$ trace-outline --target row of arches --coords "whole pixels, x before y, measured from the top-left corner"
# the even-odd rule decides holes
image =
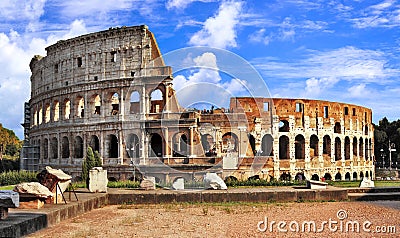
[[[85,98],[79,94],[75,99],[65,98],[61,103],[59,100],[55,100],[51,103],[46,103],[43,105],[33,106],[33,126],[39,125],[43,123],[56,122],[60,120],[60,119],[67,120],[73,117],[78,118],[90,117],[96,115],[118,115],[120,112],[120,108],[121,98],[119,93],[115,91],[112,91],[104,95],[104,100],[101,95],[96,93],[92,94],[88,99],[88,102],[85,102]],[[150,93],[150,102],[157,102],[155,103],[151,103],[150,113],[158,113],[162,111],[164,98],[161,90],[157,88]],[[133,114],[141,112],[140,102],[141,97],[139,91],[133,91],[128,98],[130,99],[129,109],[129,113]]]
[[[65,136],[61,137],[59,142],[58,137],[53,137],[47,138],[35,140],[32,142],[36,145],[40,145],[41,149],[41,158],[44,160],[69,159],[67,158],[82,158],[85,156],[84,145],[84,139],[80,136],[76,136],[72,138]],[[117,136],[113,134],[106,135],[105,152],[105,156],[109,158],[118,158],[119,145]],[[101,146],[100,141],[98,136],[92,135],[87,142],[87,146],[89,146],[95,151],[101,152]]]
[[[287,120],[281,120],[279,123],[279,132],[290,132],[290,128],[289,123]],[[342,126],[340,122],[336,122],[333,127],[333,132],[337,134],[340,134],[344,133],[345,128],[342,128]],[[369,127],[368,125],[364,125],[362,128],[364,136],[369,134]]]
[[[333,180],[333,177],[335,181],[344,180],[348,181],[353,180],[361,180],[365,177],[368,178],[373,179],[373,172],[371,171],[365,171],[365,173],[362,171],[358,173],[356,172],[352,172],[354,173],[346,172],[343,177],[343,174],[339,172],[337,172],[334,176],[334,177],[329,173],[325,173],[323,177],[320,178],[318,174],[314,174],[311,176],[311,180],[315,180],[318,181],[323,178],[325,180]]]
[[[330,135],[325,135],[323,138],[322,151],[321,155],[319,144],[319,138],[315,135],[311,135],[309,139],[310,153],[310,157],[316,157],[322,155],[326,155],[332,158],[332,152],[336,161],[342,160],[342,147],[344,150],[344,160],[350,160],[351,156],[351,148],[354,156],[358,156],[363,157],[367,160],[371,158],[372,152],[372,139],[362,138],[353,137],[351,144],[350,137],[346,136],[343,143],[341,139],[338,137],[335,138],[333,146],[334,146],[334,150],[332,150],[332,141]],[[279,159],[290,159],[290,140],[288,136],[284,135],[279,137]],[[295,137],[294,143],[295,145],[295,159],[305,159],[305,149],[306,141],[303,135],[300,134]],[[265,135],[269,138],[271,135]]]

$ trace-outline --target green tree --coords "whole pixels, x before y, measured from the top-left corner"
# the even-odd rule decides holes
[[[100,167],[102,166],[102,162],[101,157],[98,151],[95,151],[94,153],[95,163],[95,167]]]
[[[86,185],[88,188],[89,182],[89,170],[96,166],[96,162],[95,157],[93,151],[91,147],[88,147],[86,156],[83,161],[82,166],[82,180],[85,181],[86,181]]]

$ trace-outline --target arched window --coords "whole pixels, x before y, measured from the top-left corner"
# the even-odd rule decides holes
[[[337,161],[341,160],[342,156],[341,158],[341,141],[339,137],[336,137],[335,140],[335,160]]]
[[[108,158],[118,158],[119,150],[118,143],[118,139],[115,135],[111,134],[107,136],[108,155]]]
[[[289,126],[289,122],[286,120],[281,120],[279,123],[279,132],[289,132],[290,128]]]
[[[318,156],[319,154],[319,145],[318,147],[319,140],[317,136],[316,135],[312,135],[310,138],[310,156],[313,157]]]
[[[214,141],[213,137],[209,134],[203,134],[205,135],[201,135],[201,140],[202,146],[206,156],[212,156],[216,155],[215,149],[214,146]]]
[[[338,181],[342,179],[342,175],[338,172],[335,176],[335,180]]]
[[[273,137],[269,134],[267,134],[263,136],[262,141],[261,148],[263,157],[264,156],[272,156],[273,154]]]
[[[53,107],[54,111],[53,109],[54,113],[54,116],[53,121],[55,121],[55,122],[59,120],[59,113],[60,115],[59,107],[59,103],[58,101],[54,101],[54,109]]]
[[[237,135],[231,132],[226,132],[222,137],[222,147],[224,152],[237,152],[238,146],[238,139]]]
[[[344,151],[345,153],[345,160],[350,160],[350,139],[349,137],[345,137],[345,149],[344,147],[345,151]]]
[[[153,134],[151,134],[150,144],[150,148],[149,155],[151,157],[162,157],[163,145],[163,140],[161,136],[159,134],[155,133]]]
[[[76,136],[75,138],[74,145],[74,157],[77,158],[83,158],[84,154],[83,147],[83,140],[80,136]]]
[[[62,152],[62,158],[69,158],[70,156],[69,140],[67,136],[64,136],[62,139],[62,146],[61,144],[62,148],[61,150]]]
[[[115,92],[114,93],[113,92],[110,100],[111,102],[111,115],[115,115],[114,116],[119,114],[120,107],[120,103],[119,94]]]
[[[178,133],[173,136],[173,156],[178,157],[188,156],[188,140],[186,135],[182,133]]]
[[[298,159],[302,160],[305,159],[305,139],[303,135],[297,135],[295,138],[295,158]]]
[[[80,96],[78,96],[76,100],[76,109],[75,107],[76,113],[76,117],[83,118],[84,116],[85,105],[84,104],[84,98]]]
[[[51,117],[51,113],[50,104],[46,104],[45,107],[45,123],[51,122],[50,121]]]
[[[65,99],[64,102],[64,119],[68,119],[70,118],[71,110],[71,104],[69,99]]]
[[[48,158],[48,149],[49,143],[47,138],[45,138],[43,142],[43,159],[47,160]]]
[[[160,89],[156,89],[151,93],[150,97],[151,103],[150,113],[158,113],[162,112],[164,105],[163,94],[161,90]]]
[[[350,181],[351,180],[351,176],[349,172],[348,171],[345,175],[345,179],[346,181]]]
[[[341,124],[338,122],[336,122],[334,128],[334,133],[339,133],[340,135],[341,131]]]
[[[140,154],[140,142],[138,136],[135,134],[130,134],[128,137],[127,146],[128,154],[130,158],[139,158]]]
[[[90,143],[89,144],[93,151],[101,152],[100,151],[100,145],[98,137],[96,135],[92,135],[90,141]]]
[[[140,96],[138,92],[137,91],[133,91],[135,92],[132,92],[130,99],[130,113],[140,113]]]
[[[284,159],[290,159],[289,151],[289,138],[286,136],[284,135],[279,138],[279,159],[283,160]]]
[[[51,150],[50,157],[51,155],[51,159],[58,159],[58,141],[56,137],[53,137],[51,140],[50,146]]]
[[[40,106],[38,114],[38,123],[39,125],[42,124],[43,120],[43,111],[42,106]]]
[[[359,154],[360,158],[363,158],[364,154],[364,145],[362,136],[359,140]]]
[[[325,154],[329,156],[331,156],[331,140],[330,136],[326,135],[323,138],[323,154]]]
[[[101,113],[101,100],[100,95],[96,94],[94,94],[91,98],[90,102],[91,106],[91,110],[93,114],[100,115]]]
[[[353,139],[353,155],[356,156],[357,156],[357,152],[358,144],[357,139],[355,136]]]

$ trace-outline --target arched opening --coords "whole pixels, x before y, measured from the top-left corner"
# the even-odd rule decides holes
[[[289,151],[289,138],[286,136],[284,135],[279,138],[279,159],[285,160],[283,159],[288,159],[290,158]]]
[[[138,92],[136,91],[132,92],[132,93],[130,97],[130,113],[140,113],[140,96]]]
[[[345,149],[344,147],[345,151],[344,151],[345,153],[345,160],[350,160],[350,138],[346,136],[345,139]]]
[[[114,134],[110,134],[107,136],[108,158],[118,158],[119,150],[118,143],[118,139]]]
[[[317,174],[313,174],[311,178],[311,180],[318,181],[319,181],[319,176]]]
[[[127,146],[126,150],[127,149],[129,157],[132,158],[139,158],[140,154],[140,144],[139,137],[135,134],[130,134],[128,137]]]
[[[319,145],[318,147],[319,140],[317,136],[316,135],[312,135],[310,138],[310,158],[319,156]]]
[[[84,98],[82,96],[78,96],[76,100],[76,105],[75,109],[76,113],[76,117],[81,118],[85,117],[84,116],[85,105],[84,104]]]
[[[332,180],[332,177],[330,173],[325,173],[324,178],[323,176],[324,180],[330,181],[328,180]]]
[[[64,115],[64,119],[68,119],[70,118],[71,108],[71,104],[69,99],[65,99],[64,102],[64,112],[63,110]]]
[[[255,142],[256,142],[255,138],[252,134],[248,134],[249,144],[252,152],[255,157],[257,154],[257,152],[255,148]]]
[[[158,134],[157,133],[153,133],[152,135],[151,133],[150,143],[150,147],[149,156],[152,157],[162,157],[163,145],[163,141],[162,137]]]
[[[365,139],[365,148],[364,146],[365,150],[365,154],[364,152],[365,156],[365,160],[369,160],[369,143],[368,139]]]
[[[213,137],[209,134],[203,134],[205,135],[201,135],[201,141],[204,152],[207,157],[214,156],[216,155],[216,153],[214,145],[214,141]]]
[[[264,156],[272,156],[273,154],[273,137],[269,134],[267,134],[263,136],[262,141],[261,148],[263,157]]]
[[[372,171],[369,171],[370,175],[370,178],[373,179],[373,176]]]
[[[38,112],[38,123],[39,125],[42,124],[43,120],[43,110],[41,105]]]
[[[77,158],[83,158],[84,151],[83,150],[83,140],[80,136],[76,136],[75,138],[74,145],[74,157]]]
[[[335,161],[337,161],[341,160],[341,141],[339,137],[336,137],[335,140]]]
[[[279,132],[289,132],[290,128],[289,126],[289,122],[286,120],[281,120],[279,123]]]
[[[62,154],[62,158],[69,158],[70,156],[69,140],[67,136],[64,136],[62,139],[62,150],[61,148]]]
[[[295,138],[295,159],[305,160],[305,139],[303,135],[297,135]]]
[[[120,103],[119,94],[115,92],[113,93],[112,94],[110,99],[111,105],[111,115],[113,115],[114,116],[119,114],[120,107]],[[114,158],[116,158],[115,156]]]
[[[53,121],[55,121],[55,122],[59,120],[59,116],[60,112],[59,107],[59,103],[58,101],[54,101],[53,112],[54,112],[54,116]]]
[[[362,136],[359,140],[359,154],[360,158],[363,158],[364,156],[364,144]]]
[[[331,140],[330,136],[326,135],[323,138],[323,154],[325,155],[329,155],[327,156],[331,157]]]
[[[335,180],[338,181],[340,181],[342,179],[342,175],[338,172],[335,176]]]
[[[341,131],[341,124],[338,122],[336,122],[334,128],[334,133],[339,133],[340,135]]]
[[[47,160],[48,158],[48,151],[49,143],[47,138],[45,138],[43,142],[43,159]]]
[[[162,92],[160,89],[156,89],[151,93],[150,98],[150,103],[151,107],[150,109],[150,113],[158,113],[162,112],[164,105],[164,97]]]
[[[229,152],[237,152],[238,143],[238,139],[236,135],[237,134],[235,134],[231,132],[226,132],[222,137],[222,145],[223,151],[224,153]]]
[[[357,180],[357,172],[353,172],[353,180]]]
[[[346,181],[350,181],[351,180],[351,176],[349,172],[348,171],[345,175],[345,179]]]
[[[365,177],[368,178],[369,178],[369,174],[367,170],[365,173]]]
[[[306,180],[306,178],[304,174],[305,173],[297,173],[295,177],[295,180],[302,181]]]
[[[362,172],[360,172],[360,179],[362,180],[364,177],[364,173]]]
[[[100,115],[101,113],[101,100],[100,95],[96,94],[94,94],[91,98],[90,102],[91,106],[91,109],[93,114]]]
[[[357,153],[358,144],[357,139],[355,136],[353,139],[353,155],[356,156],[357,156],[357,155],[358,151]]]
[[[89,145],[92,149],[94,151],[100,152],[100,143],[98,137],[96,135],[92,135],[90,139]]]
[[[35,109],[33,111],[33,124],[35,127],[38,123],[38,112],[36,106]]]
[[[54,136],[51,140],[50,146],[51,150],[50,157],[51,155],[51,159],[58,159],[58,139],[55,137]]]
[[[280,176],[280,180],[283,181],[290,181],[291,180],[291,176],[290,173],[283,172]]]
[[[365,125],[365,130],[364,128],[365,135],[368,135],[369,131],[368,125]]]
[[[51,122],[50,121],[51,117],[50,108],[50,104],[46,104],[45,107],[45,123]]]
[[[176,157],[184,157],[188,155],[188,141],[187,136],[183,133],[178,133],[173,136],[173,156]]]

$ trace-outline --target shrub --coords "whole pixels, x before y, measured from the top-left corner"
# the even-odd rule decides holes
[[[37,182],[37,172],[21,171],[10,171],[6,172],[0,173],[0,186],[11,185],[18,184],[24,182]]]
[[[94,154],[92,148],[89,146],[87,150],[87,154],[82,164],[82,180],[85,181],[86,181],[86,187],[89,187],[89,171],[94,167],[101,167],[102,165],[100,156],[98,152],[96,151]]]

